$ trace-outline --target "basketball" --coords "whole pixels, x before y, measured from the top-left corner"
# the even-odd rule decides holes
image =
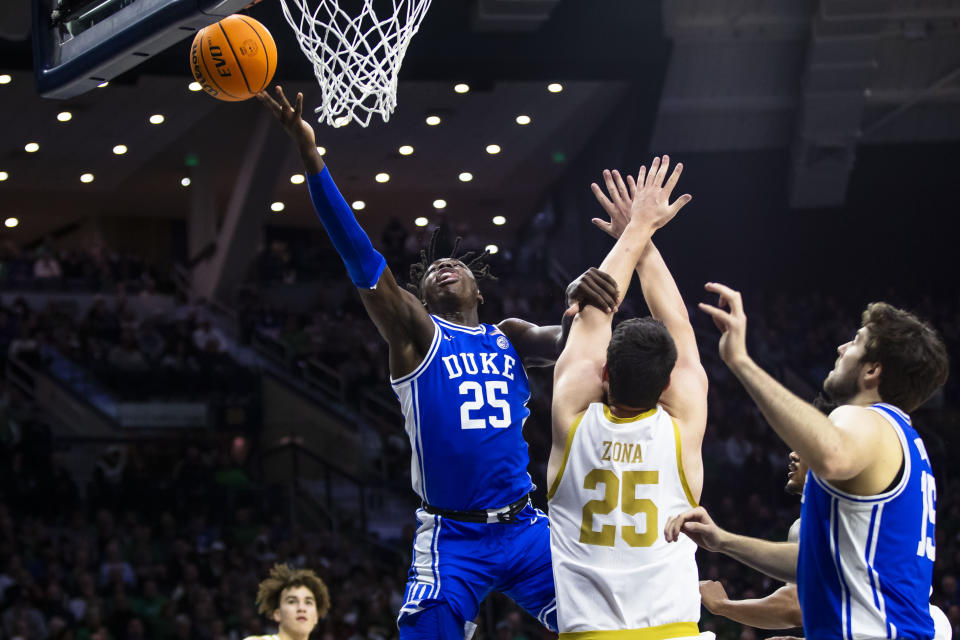
[[[274,75],[277,63],[277,49],[273,38],[264,25],[249,16],[232,15],[198,31],[191,46],[190,63],[194,78],[208,94],[220,100],[232,102],[247,100],[266,88]]]

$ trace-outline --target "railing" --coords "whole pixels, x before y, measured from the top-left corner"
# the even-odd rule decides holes
[[[356,488],[358,495],[358,509],[361,530],[367,531],[366,497],[367,491],[366,484],[348,472],[338,468],[313,451],[304,446],[303,439],[297,436],[286,436],[261,451],[258,462],[258,466],[262,477],[266,477],[265,468],[265,460],[285,452],[290,454],[290,476],[289,485],[293,495],[303,496],[301,477],[301,458],[305,458],[322,468],[325,489],[324,504],[316,505],[324,507],[326,516],[335,530],[339,527],[339,521],[335,514],[332,489],[334,477],[345,480]],[[291,512],[291,520],[296,523],[296,512]]]

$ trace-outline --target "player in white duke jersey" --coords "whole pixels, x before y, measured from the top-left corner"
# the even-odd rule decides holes
[[[719,283],[708,283],[705,289],[719,295],[718,306],[700,304],[721,330],[720,353],[723,360],[739,379],[778,435],[810,466],[802,498],[800,544],[762,542],[721,532],[701,508],[672,519],[665,532],[669,540],[683,532],[707,548],[725,552],[777,579],[796,582],[806,636],[813,639],[935,638],[935,625],[929,604],[935,549],[936,484],[927,452],[907,413],[917,408],[945,383],[949,368],[945,346],[935,330],[912,314],[882,302],[871,303],[864,312],[854,339],[838,347],[839,357],[823,385],[824,393],[839,405],[828,417],[787,390],[752,361],[746,349],[746,319],[741,294]]]
[[[553,442],[548,469],[548,499],[560,639],[583,640],[635,637],[653,640],[699,636],[700,603],[694,542],[669,546],[660,534],[665,520],[698,504],[703,482],[701,447],[707,416],[707,381],[683,299],[664,261],[649,239],[692,198],[685,194],[672,203],[668,202],[683,167],[679,163],[665,183],[670,160],[666,155],[625,185],[618,172],[604,172],[609,199],[593,184],[594,193],[610,217],[610,222],[593,221],[618,239],[600,268],[615,279],[619,291],[625,292],[636,268],[652,317],[624,320],[611,332],[611,315],[591,307],[581,310],[574,321],[567,344],[556,366],[552,412]]]
[[[376,251],[335,184],[317,150],[314,129],[302,119],[303,96],[299,93],[292,106],[278,86],[275,98],[264,92],[257,97],[282,125],[297,145],[306,170],[308,187],[316,212],[359,292],[361,302],[389,348],[389,370],[393,389],[400,403],[412,449],[411,473],[414,490],[424,505],[417,513],[417,530],[405,596],[398,619],[401,640],[470,638],[481,601],[493,590],[507,594],[545,626],[555,630],[555,598],[547,517],[530,505],[529,494],[534,487],[527,470],[529,456],[522,432],[530,390],[524,366],[553,364],[566,337],[560,326],[541,327],[513,317],[494,325],[479,323],[478,307],[484,301],[476,282],[489,274],[482,257],[442,257],[437,250],[438,234],[411,270],[411,291],[400,288],[382,255]],[[593,268],[568,286],[569,317],[579,304],[615,307],[617,295],[612,279]]]
[[[244,640],[306,640],[317,626],[319,619],[325,617],[330,607],[330,597],[326,586],[313,570],[305,569],[297,569],[285,564],[276,564],[271,568],[269,576],[259,584],[256,599],[259,613],[269,618],[279,626],[277,634],[269,636],[249,636]]]

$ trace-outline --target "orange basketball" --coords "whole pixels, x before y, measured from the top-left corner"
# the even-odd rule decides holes
[[[248,16],[236,14],[228,17],[197,32],[191,47],[190,64],[195,79],[209,95],[224,101],[240,101],[249,99],[267,87],[273,76],[277,65],[277,48],[272,36],[263,24]]]

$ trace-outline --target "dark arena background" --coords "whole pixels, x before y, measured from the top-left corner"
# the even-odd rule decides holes
[[[386,350],[312,209],[296,150],[259,102],[223,103],[190,89],[189,34],[102,86],[67,99],[42,98],[35,85],[29,2],[18,0],[0,7],[0,264],[0,638],[235,640],[276,631],[254,608],[257,583],[276,561],[315,568],[331,589],[333,607],[312,636],[326,640],[395,639],[418,502],[410,487],[410,443],[389,384]],[[589,189],[607,167],[631,173],[663,152],[685,165],[680,190],[694,199],[656,240],[688,303],[710,383],[703,503],[728,530],[780,541],[799,512],[799,498],[784,494],[788,452],[718,356],[718,330],[696,307],[709,280],[743,290],[753,358],[791,390],[811,401],[869,301],[884,300],[915,311],[941,331],[953,363],[960,361],[960,292],[957,263],[960,169],[960,0],[541,0],[434,0],[402,64],[396,110],[388,123],[315,128],[339,187],[400,280],[438,225],[470,250],[493,246],[489,265],[499,281],[483,283],[482,322],[515,316],[543,325],[561,321],[566,283],[604,257],[612,242],[589,221],[602,214]],[[931,600],[960,628],[960,477],[955,462],[960,385],[955,377],[913,416],[937,473],[936,567]],[[276,0],[265,0],[243,11],[267,25],[277,41],[280,62],[273,83],[304,94],[308,122],[320,91]],[[531,369],[531,415],[525,425],[537,506],[544,509],[552,368]],[[553,637],[503,595],[493,595],[482,606],[475,638],[513,640]],[[764,597],[780,585],[720,555],[698,551],[700,578],[722,580],[732,598]],[[704,611],[700,626],[723,639],[767,638],[779,633],[746,628]],[[619,315],[644,314],[641,296],[634,290]],[[71,11],[104,3],[60,0]]]

